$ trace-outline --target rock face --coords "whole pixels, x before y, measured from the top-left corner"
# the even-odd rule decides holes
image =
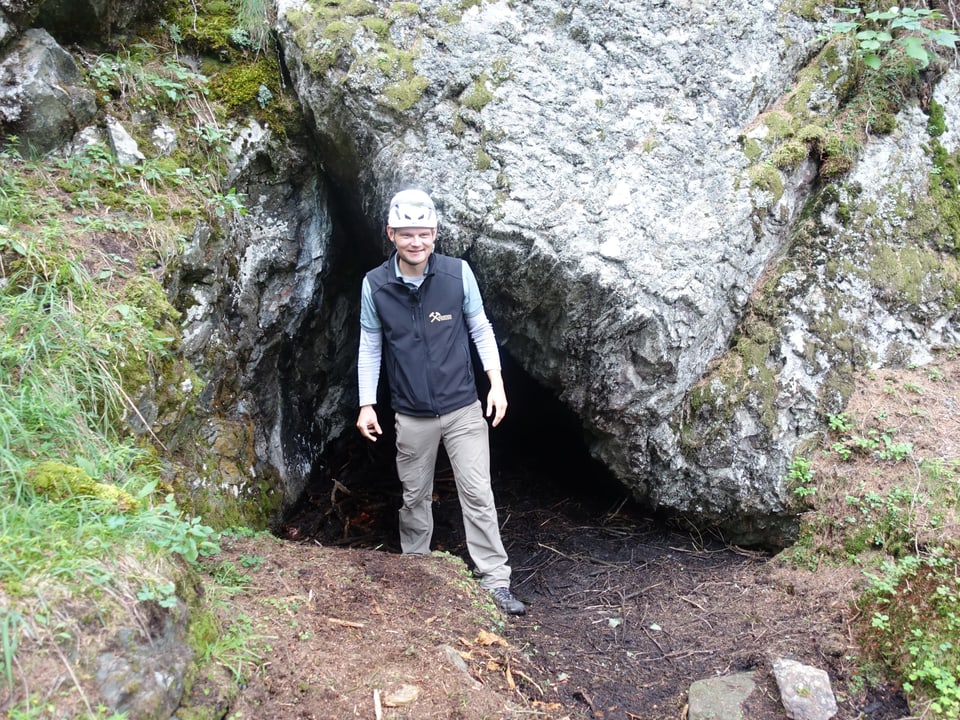
[[[644,3],[480,2],[461,10],[443,2],[315,4],[309,0],[277,0],[273,9],[284,62],[308,123],[305,131],[278,138],[253,125],[239,129],[228,186],[245,198],[246,214],[195,232],[169,288],[184,316],[184,351],[206,382],[198,393],[199,426],[183,428],[184,443],[220,457],[215,473],[197,482],[271,510],[297,499],[329,444],[352,430],[359,278],[383,257],[383,207],[396,189],[417,184],[432,193],[441,212],[441,251],[471,260],[504,352],[576,414],[591,451],[642,503],[718,525],[737,543],[788,544],[799,507],[788,478],[791,464],[834,413],[842,412],[855,372],[876,365],[925,362],[937,348],[958,345],[960,88],[957,72],[923,75],[934,83],[866,142],[841,172],[827,173],[810,144],[794,142],[789,162],[780,143],[799,135],[798,126],[839,112],[851,81],[850,49],[823,40],[823,26],[794,14],[791,3],[706,0]],[[36,17],[55,26],[74,3],[0,2],[0,41],[8,40],[0,76],[0,119],[6,132],[41,152],[62,145],[90,122],[97,109],[73,59],[43,30],[15,30]],[[90,2],[83,13],[104,33],[139,18],[136,4]]]
[[[343,351],[353,314],[345,310],[356,291],[340,292],[332,264],[336,257],[330,250],[332,221],[328,207],[330,189],[317,166],[315,153],[303,138],[280,141],[254,123],[241,132],[234,146],[234,164],[230,182],[246,199],[246,213],[228,219],[226,232],[200,227],[183,255],[172,290],[185,310],[184,353],[208,372],[205,396],[201,397],[202,413],[227,418],[226,428],[211,420],[200,433],[205,452],[237,459],[245,454],[229,449],[236,428],[251,428],[245,435],[262,467],[258,470],[239,467],[219,478],[208,478],[215,485],[227,481],[233,494],[262,506],[259,472],[270,467],[279,475],[280,483],[268,482],[276,507],[297,499],[328,439],[342,431],[342,404],[352,355]]]
[[[764,137],[763,111],[777,103],[821,46],[816,25],[793,14],[787,4],[734,2],[631,3],[483,2],[456,15],[440,2],[364,6],[354,18],[298,0],[278,1],[278,30],[296,89],[313,122],[331,176],[360,199],[359,206],[375,228],[387,197],[402,185],[416,184],[430,191],[441,206],[443,251],[468,257],[477,270],[498,335],[510,354],[579,416],[593,452],[640,499],[652,506],[716,520],[741,541],[782,541],[790,535],[793,502],[785,479],[792,456],[830,412],[842,408],[844,379],[852,370],[875,363],[921,359],[935,343],[955,343],[956,262],[933,246],[909,251],[913,267],[898,282],[874,267],[892,228],[910,222],[883,216],[890,203],[873,204],[874,198],[921,193],[930,170],[917,109],[904,112],[901,132],[868,148],[854,176],[882,167],[887,175],[812,191],[817,167],[805,160],[787,172],[760,173],[744,147],[752,132]],[[742,323],[757,292],[776,298],[752,337]],[[888,287],[891,304],[876,296],[876,284],[914,281],[922,288],[913,304],[893,300],[903,287]],[[794,243],[813,245],[811,262],[786,268],[779,261]],[[890,188],[890,163],[901,163],[914,179]],[[837,253],[849,245],[864,252],[839,268]],[[842,192],[845,225],[828,217]],[[836,284],[839,295],[816,295],[822,281]],[[820,216],[812,237],[804,207]],[[944,280],[934,277],[940,264],[948,269]],[[826,332],[824,313],[838,322]],[[957,96],[938,91],[947,106]],[[836,92],[821,82],[820,97]],[[807,105],[828,110],[822,98]],[[848,197],[855,184],[861,201]]]
[[[42,0],[37,10],[37,22],[64,43],[98,40],[124,31],[136,20],[156,16],[164,0]]]
[[[96,108],[94,94],[82,81],[79,69],[72,57],[43,29],[27,30],[9,49],[0,67],[0,122],[7,133],[16,135],[23,152],[34,151],[44,153],[61,146],[95,116]]]
[[[182,602],[169,610],[148,602],[139,609],[151,620],[148,638],[142,629],[120,628],[112,638],[104,638],[104,646],[97,654],[95,679],[99,690],[108,706],[132,718],[170,718],[180,704],[184,692],[185,678],[193,653],[187,642],[187,611]]]

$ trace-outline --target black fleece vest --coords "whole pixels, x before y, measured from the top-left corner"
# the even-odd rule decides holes
[[[384,358],[393,409],[397,413],[423,417],[439,416],[462,408],[476,401],[478,396],[470,349],[470,339],[463,311],[463,294],[462,260],[438,254],[431,255],[427,272],[419,288],[411,288],[395,275],[395,253],[384,264],[366,273],[373,301],[382,324]]]

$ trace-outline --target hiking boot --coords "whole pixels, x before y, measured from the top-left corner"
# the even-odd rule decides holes
[[[492,590],[493,599],[497,607],[503,612],[510,615],[524,615],[526,610],[524,604],[513,595],[509,588],[503,587]]]

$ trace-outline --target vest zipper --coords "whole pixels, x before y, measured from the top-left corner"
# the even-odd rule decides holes
[[[436,417],[439,417],[439,413],[430,371],[431,367],[430,362],[428,344],[426,340],[427,334],[426,324],[424,319],[421,296],[423,284],[414,292],[415,302],[413,305],[413,322],[418,331],[421,347],[423,348],[424,364],[426,371],[425,376],[431,409]],[[428,278],[424,278],[424,283],[428,282]]]

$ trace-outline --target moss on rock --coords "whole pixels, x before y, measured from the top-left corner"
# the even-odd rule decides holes
[[[472,84],[460,97],[461,104],[470,109],[478,112],[492,100],[493,96],[492,92],[488,86],[488,76],[484,73],[480,73],[474,80]]]
[[[771,200],[763,206],[768,209],[778,203],[782,197],[784,190],[783,179],[780,172],[774,165],[767,163],[759,163],[752,166],[748,169],[748,176],[752,187],[768,193]]]
[[[279,66],[275,59],[262,58],[254,61],[242,62],[229,65],[213,77],[210,83],[211,95],[232,112],[242,108],[253,108],[262,104],[263,93],[262,88],[267,88],[271,97],[282,93],[279,86],[280,72]]]
[[[418,55],[417,40],[408,48],[397,47],[391,40],[390,29],[396,17],[407,17],[420,11],[417,5],[410,3],[395,3],[384,10],[364,0],[355,0],[351,2],[313,2],[313,12],[289,11],[286,17],[293,27],[297,44],[303,49],[306,64],[315,74],[324,74],[336,68],[354,81],[361,83],[377,94],[380,104],[399,112],[407,111],[417,103],[429,87],[429,81],[415,71],[414,63]],[[369,35],[364,43],[356,42],[359,34]],[[371,45],[372,49],[362,51],[358,48]]]
[[[946,130],[945,112],[944,108],[935,98],[931,98],[929,105],[929,112],[927,128],[928,134],[934,138],[941,136]]]
[[[807,144],[797,139],[793,139],[779,146],[771,155],[771,163],[776,167],[782,170],[790,170],[796,168],[806,158],[809,153],[809,148]]]
[[[948,310],[955,305],[955,299],[948,294],[944,297],[943,290],[957,287],[960,282],[960,271],[955,261],[945,260],[937,251],[912,245],[899,247],[878,243],[873,253],[873,261],[868,270],[868,276],[871,283],[880,290],[888,303],[905,304],[916,307],[924,303],[945,299]]]
[[[950,154],[935,137],[930,144],[933,163],[933,168],[929,178],[929,188],[927,197],[918,199],[916,211],[922,214],[925,224],[925,232],[933,241],[935,246],[952,253],[956,257],[960,257],[960,152]]]
[[[114,505],[121,511],[132,511],[139,508],[139,501],[128,492],[114,485],[95,481],[84,469],[57,461],[44,461],[29,468],[25,474],[25,479],[38,493],[58,502],[76,497],[93,497]]]

